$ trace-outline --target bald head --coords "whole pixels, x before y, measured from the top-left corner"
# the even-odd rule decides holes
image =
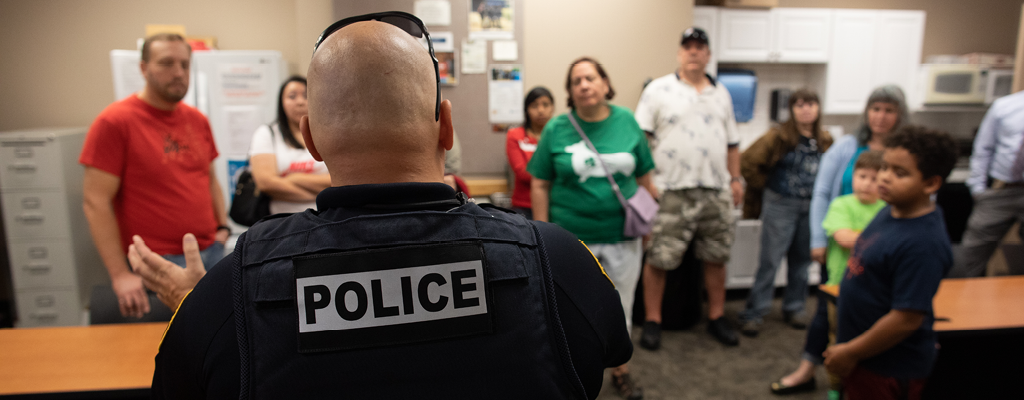
[[[328,36],[315,52],[308,71],[308,93],[309,115],[305,131],[309,131],[315,150],[331,171],[332,177],[350,172],[352,164],[372,163],[375,168],[396,168],[400,170],[432,168],[439,155],[443,171],[445,125],[450,129],[450,105],[446,100],[441,121],[435,121],[436,77],[431,57],[417,39],[393,25],[376,21],[365,21],[347,26]],[[411,165],[399,165],[407,160]]]

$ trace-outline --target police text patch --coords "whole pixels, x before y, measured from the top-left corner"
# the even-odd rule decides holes
[[[478,243],[458,243],[391,248],[298,257],[293,259],[298,317],[299,352],[312,352],[351,349],[418,342],[492,332],[492,319],[489,312],[483,248]]]

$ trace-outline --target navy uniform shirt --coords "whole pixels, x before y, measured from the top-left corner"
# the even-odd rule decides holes
[[[893,347],[873,357],[861,361],[859,365],[882,376],[906,379],[926,378],[929,374],[937,354],[932,301],[941,281],[952,265],[952,250],[940,208],[918,218],[896,218],[891,215],[891,205],[881,210],[859,237],[848,262],[848,269],[841,286],[838,309],[837,343],[849,341],[865,332],[881,318],[893,309],[923,313],[925,317],[920,327],[907,338]]]
[[[167,331],[157,356],[152,388],[152,398],[199,398],[222,399],[239,397],[240,365],[233,306],[231,256],[211,269],[182,303]],[[624,328],[624,316],[617,295],[591,253],[570,233],[552,224],[537,223],[538,230],[549,250],[548,256],[556,290],[556,301],[574,367],[590,398],[596,398],[602,384],[604,368],[621,365],[631,358],[632,346],[628,333]],[[317,203],[320,218],[337,221],[365,214],[430,210],[444,211],[453,207],[444,201],[456,198],[454,191],[446,185],[438,183],[399,183],[349,186],[329,188],[318,194]],[[369,204],[390,206],[385,208],[364,208]]]

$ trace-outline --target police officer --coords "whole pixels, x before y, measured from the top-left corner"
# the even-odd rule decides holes
[[[419,20],[409,14],[393,12],[348,18],[332,25],[321,35],[308,71],[309,113],[299,124],[312,157],[326,162],[334,185],[317,196],[317,210],[265,219],[239,238],[233,254],[208,272],[181,303],[157,354],[152,394],[156,398],[595,398],[600,390],[604,368],[622,364],[631,357],[632,347],[616,292],[586,247],[567,231],[551,224],[532,222],[510,212],[471,203],[443,183],[444,152],[452,146],[451,102],[440,101],[436,65],[417,39],[426,32]],[[148,284],[158,283],[163,266],[138,239],[129,256]],[[172,285],[153,288],[173,303]],[[195,265],[175,276],[194,277]]]

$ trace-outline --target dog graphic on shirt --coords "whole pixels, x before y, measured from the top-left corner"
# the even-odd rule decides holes
[[[606,174],[600,163],[596,160],[596,154],[589,148],[585,142],[581,141],[566,147],[565,152],[571,154],[571,164],[575,173],[580,177],[578,182],[583,183],[588,179],[592,177],[605,179]],[[617,172],[627,176],[631,176],[635,169],[635,159],[632,154],[625,152],[601,154],[601,159],[612,174]]]

